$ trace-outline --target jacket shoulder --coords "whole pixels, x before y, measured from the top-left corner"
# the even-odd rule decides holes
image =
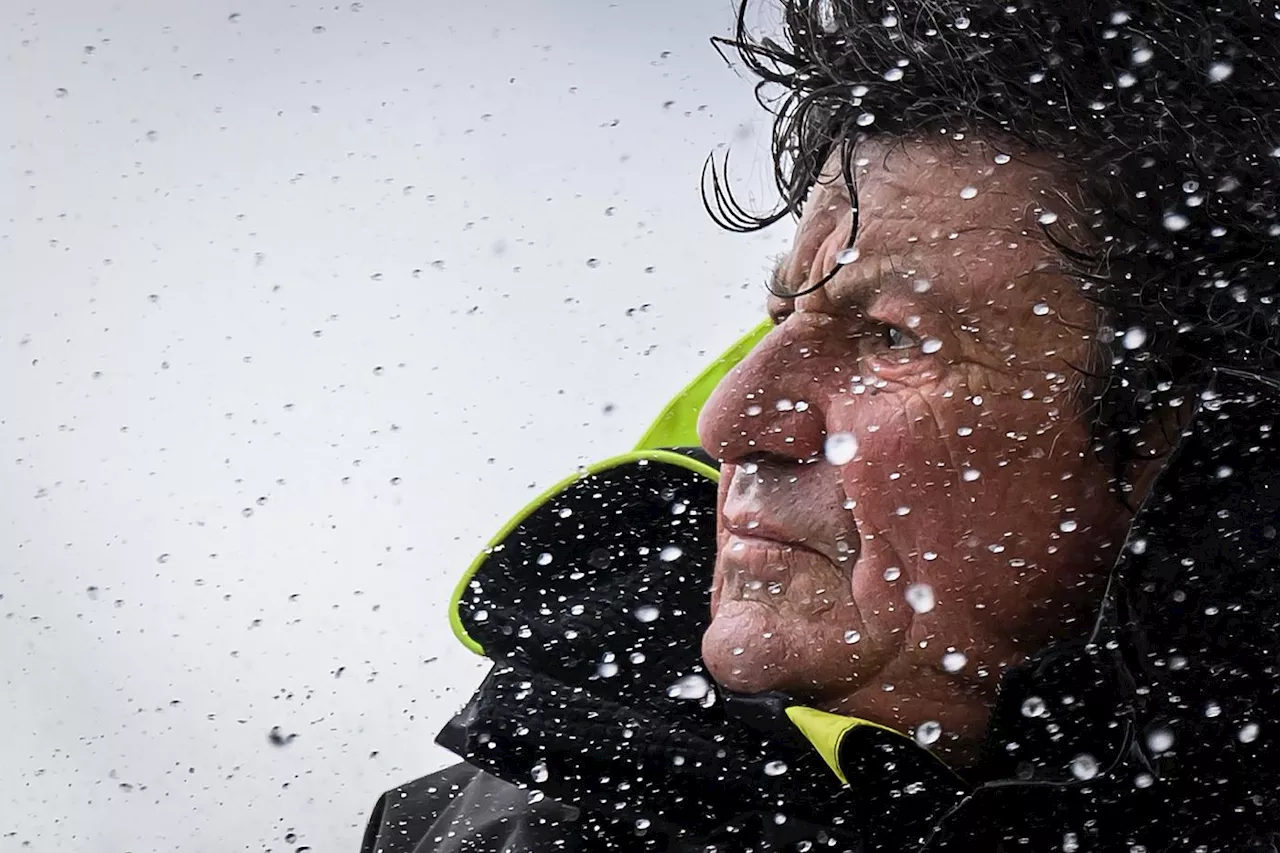
[[[529,792],[462,762],[384,793],[376,803],[364,835],[360,853],[526,853],[549,850],[585,852],[588,848],[577,810],[548,799],[531,803]]]

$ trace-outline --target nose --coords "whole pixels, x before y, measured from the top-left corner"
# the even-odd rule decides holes
[[[822,452],[825,435],[825,414],[833,380],[837,383],[849,376],[832,370],[832,355],[823,351],[824,325],[830,320],[817,315],[793,314],[770,334],[723,379],[707,401],[699,417],[698,432],[703,449],[723,463],[736,464],[754,456],[764,455],[797,463],[812,460]]]

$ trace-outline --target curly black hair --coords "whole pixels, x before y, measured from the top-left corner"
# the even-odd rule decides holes
[[[773,115],[772,162],[780,204],[768,213],[751,212],[736,201],[726,178],[727,159],[707,162],[703,199],[719,225],[739,232],[760,229],[798,212],[832,151],[844,151],[844,181],[852,187],[848,151],[858,140],[875,136],[904,139],[942,131],[1013,140],[1059,157],[1081,184],[1099,249],[1084,251],[1055,241],[1086,293],[1102,310],[1104,347],[1093,399],[1098,450],[1112,457],[1119,472],[1140,451],[1138,433],[1158,409],[1195,399],[1217,367],[1273,374],[1280,366],[1280,269],[1280,3],[1255,0],[984,0],[781,0],[781,26],[774,38],[751,33],[752,0],[741,0],[732,37],[712,39],[719,49],[729,47],[757,78],[757,98]]]

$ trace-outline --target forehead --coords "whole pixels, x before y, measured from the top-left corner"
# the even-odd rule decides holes
[[[842,151],[833,152],[809,198],[800,223],[792,263],[801,268],[823,262],[847,240],[856,198],[858,260],[841,271],[832,285],[849,287],[872,278],[886,284],[886,268],[908,277],[928,276],[958,298],[1010,287],[1015,281],[1038,277],[1058,264],[1059,251],[1044,234],[1047,226],[1057,239],[1075,244],[1079,230],[1066,171],[1053,158],[980,141],[865,141],[856,144],[847,163],[853,198],[847,186]],[[790,272],[804,275],[806,270],[794,267]]]

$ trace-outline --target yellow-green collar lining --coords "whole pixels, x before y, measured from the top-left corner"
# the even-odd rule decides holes
[[[484,650],[467,632],[461,620],[459,606],[468,586],[491,552],[539,507],[580,479],[631,462],[647,460],[669,463],[700,473],[712,480],[719,480],[719,469],[663,448],[698,447],[697,420],[703,406],[721,380],[772,328],[772,321],[765,320],[738,340],[672,399],[646,431],[632,452],[607,459],[564,479],[542,493],[507,522],[473,561],[456,584],[449,604],[448,617],[453,634],[470,651],[483,656]]]
[[[840,763],[839,754],[842,741],[852,731],[861,727],[871,727],[902,738],[909,737],[892,728],[865,719],[837,714],[799,705],[786,707],[785,712],[788,718],[812,745],[842,784],[850,784]],[[941,764],[958,777],[952,769],[936,756],[932,756]]]

